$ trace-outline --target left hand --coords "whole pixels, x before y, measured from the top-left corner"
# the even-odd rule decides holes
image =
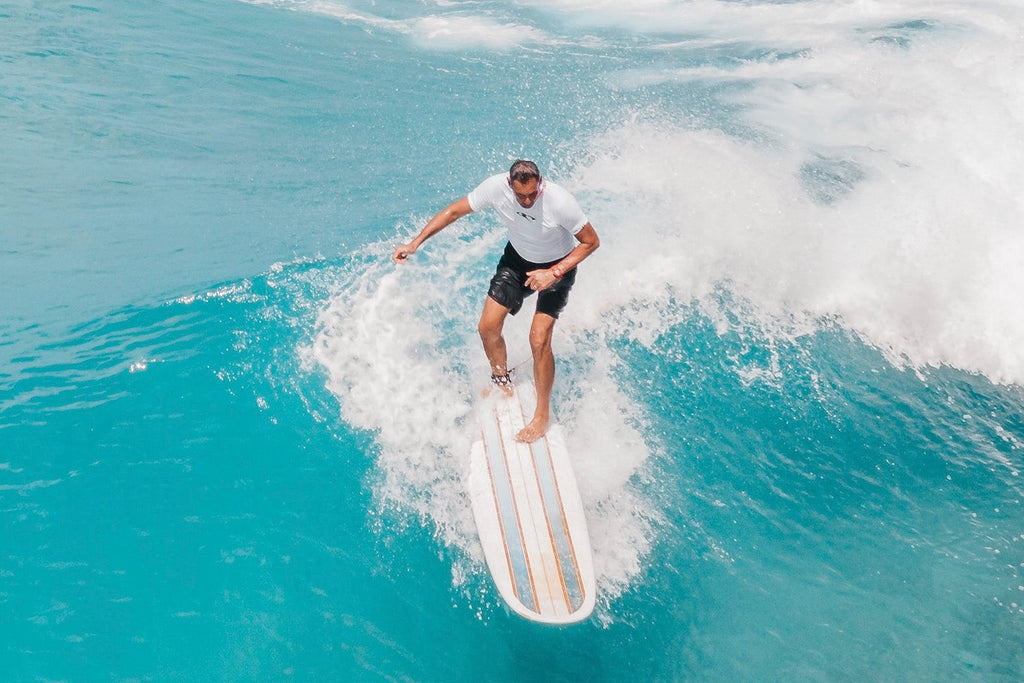
[[[525,283],[527,287],[535,291],[541,291],[550,287],[559,280],[554,274],[551,269],[539,269],[541,270],[528,271]]]

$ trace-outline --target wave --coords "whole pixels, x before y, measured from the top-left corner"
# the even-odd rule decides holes
[[[802,329],[837,320],[900,364],[916,367],[949,365],[1003,383],[1024,383],[1024,323],[1014,310],[1024,277],[1019,265],[1024,254],[1024,203],[1014,185],[1024,169],[1013,151],[1024,143],[1024,83],[1012,76],[1024,65],[1024,40],[978,25],[970,36],[934,36],[908,49],[885,42],[816,46],[792,58],[750,62],[728,69],[708,66],[611,77],[621,87],[650,87],[651,83],[728,84],[719,94],[739,112],[729,124],[683,123],[663,111],[645,112],[587,141],[588,158],[575,169],[571,186],[581,195],[608,247],[594,259],[602,267],[601,280],[619,285],[589,309],[637,305],[630,300],[705,300],[721,285],[752,304],[761,317]],[[664,329],[655,315],[644,326]]]
[[[1024,145],[1024,41],[1017,30],[1024,12],[1012,3],[915,2],[671,2],[653,0],[626,6],[601,0],[564,0],[553,3],[524,3],[516,16],[498,4],[445,2],[410,8],[302,1],[282,4],[431,42],[506,48],[534,41],[551,44],[592,41],[591,29],[614,30],[592,45],[594,55],[625,48],[632,57],[601,63],[599,79],[616,101],[593,115],[600,128],[573,142],[575,161],[560,162],[608,245],[595,259],[603,281],[617,283],[620,293],[604,293],[588,310],[673,298],[701,301],[722,285],[751,304],[762,318],[794,323],[797,330],[837,321],[886,353],[895,364],[919,367],[949,365],[1003,383],[1024,383],[1024,321],[1015,312],[1017,293],[1023,289],[1024,203],[1016,185],[1024,169],[1015,151]],[[562,64],[570,72],[590,58],[574,51]],[[624,102],[631,103],[625,118],[615,112]],[[643,56],[662,55],[649,67]]]
[[[650,348],[695,315],[705,316],[720,336],[738,328],[758,329],[766,346],[841,326],[882,352],[897,367],[949,366],[1003,383],[1024,383],[1024,323],[1014,311],[1021,290],[1024,206],[1013,184],[1022,163],[1011,153],[1022,143],[1024,85],[1015,76],[1024,58],[1021,39],[1006,27],[1017,10],[994,2],[967,16],[961,3],[686,3],[649,3],[657,22],[599,3],[563,2],[546,8],[568,24],[653,32],[658,24],[668,31],[642,46],[669,56],[654,67],[624,60],[605,69],[602,82],[612,92],[638,95],[629,114],[573,143],[561,179],[580,199],[605,245],[588,262],[556,334],[557,356],[564,361],[556,388],[557,419],[566,426],[592,529],[600,589],[606,604],[637,580],[663,524],[658,488],[649,484],[661,456],[646,430],[644,399],[617,382],[622,338]],[[486,366],[475,333],[480,291],[502,236],[491,219],[476,218],[446,231],[443,248],[431,244],[410,268],[394,269],[383,242],[355,255],[319,316],[314,342],[301,350],[309,367],[323,368],[346,421],[376,435],[379,502],[418,514],[471,564],[481,561],[463,491],[476,379]],[[707,93],[706,111],[694,112],[672,98],[683,87]],[[527,358],[525,318],[509,324],[512,357]],[[782,370],[739,366],[744,384]],[[412,36],[417,19],[406,17],[384,27]],[[544,30],[553,36],[580,30],[551,20]],[[468,574],[456,562],[455,583]],[[715,45],[728,47],[712,55],[700,53]]]

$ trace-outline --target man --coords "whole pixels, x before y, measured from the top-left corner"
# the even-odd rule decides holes
[[[411,242],[395,247],[392,257],[396,263],[404,263],[426,240],[463,216],[487,207],[495,207],[508,228],[509,240],[492,279],[478,327],[483,346],[492,370],[491,381],[511,394],[511,379],[508,371],[506,346],[502,333],[506,315],[519,312],[525,297],[538,292],[537,303],[529,335],[533,357],[537,404],[532,420],[517,434],[518,441],[533,442],[546,433],[550,420],[550,401],[555,372],[555,362],[551,345],[554,325],[565,305],[576,276],[576,266],[599,247],[598,236],[573,196],[563,188],[542,178],[537,165],[531,161],[516,160],[508,173],[487,178],[467,196],[451,204],[432,218]]]

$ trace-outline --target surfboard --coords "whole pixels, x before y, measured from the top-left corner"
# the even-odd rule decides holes
[[[523,383],[509,397],[496,389],[478,405],[480,433],[471,448],[469,487],[471,503],[486,562],[500,595],[515,613],[530,620],[550,624],[571,624],[590,617],[595,603],[595,579],[591,546],[583,505],[560,426],[552,424],[547,435],[528,445],[514,439],[532,414],[535,398],[531,385]]]

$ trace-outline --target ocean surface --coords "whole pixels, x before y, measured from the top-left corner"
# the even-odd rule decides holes
[[[0,1],[0,680],[18,681],[1018,681],[1024,679],[1024,232],[1024,8],[1018,0],[633,0],[419,0]],[[475,330],[485,286],[505,239],[497,215],[483,211],[448,228],[399,269],[387,257],[438,210],[523,155],[576,194],[603,242],[584,266],[556,333],[555,419],[565,427],[593,538],[599,597],[593,618],[567,629],[533,625],[509,613],[489,580],[465,492],[474,399],[488,372]],[[528,373],[527,315],[507,328],[511,359]]]

